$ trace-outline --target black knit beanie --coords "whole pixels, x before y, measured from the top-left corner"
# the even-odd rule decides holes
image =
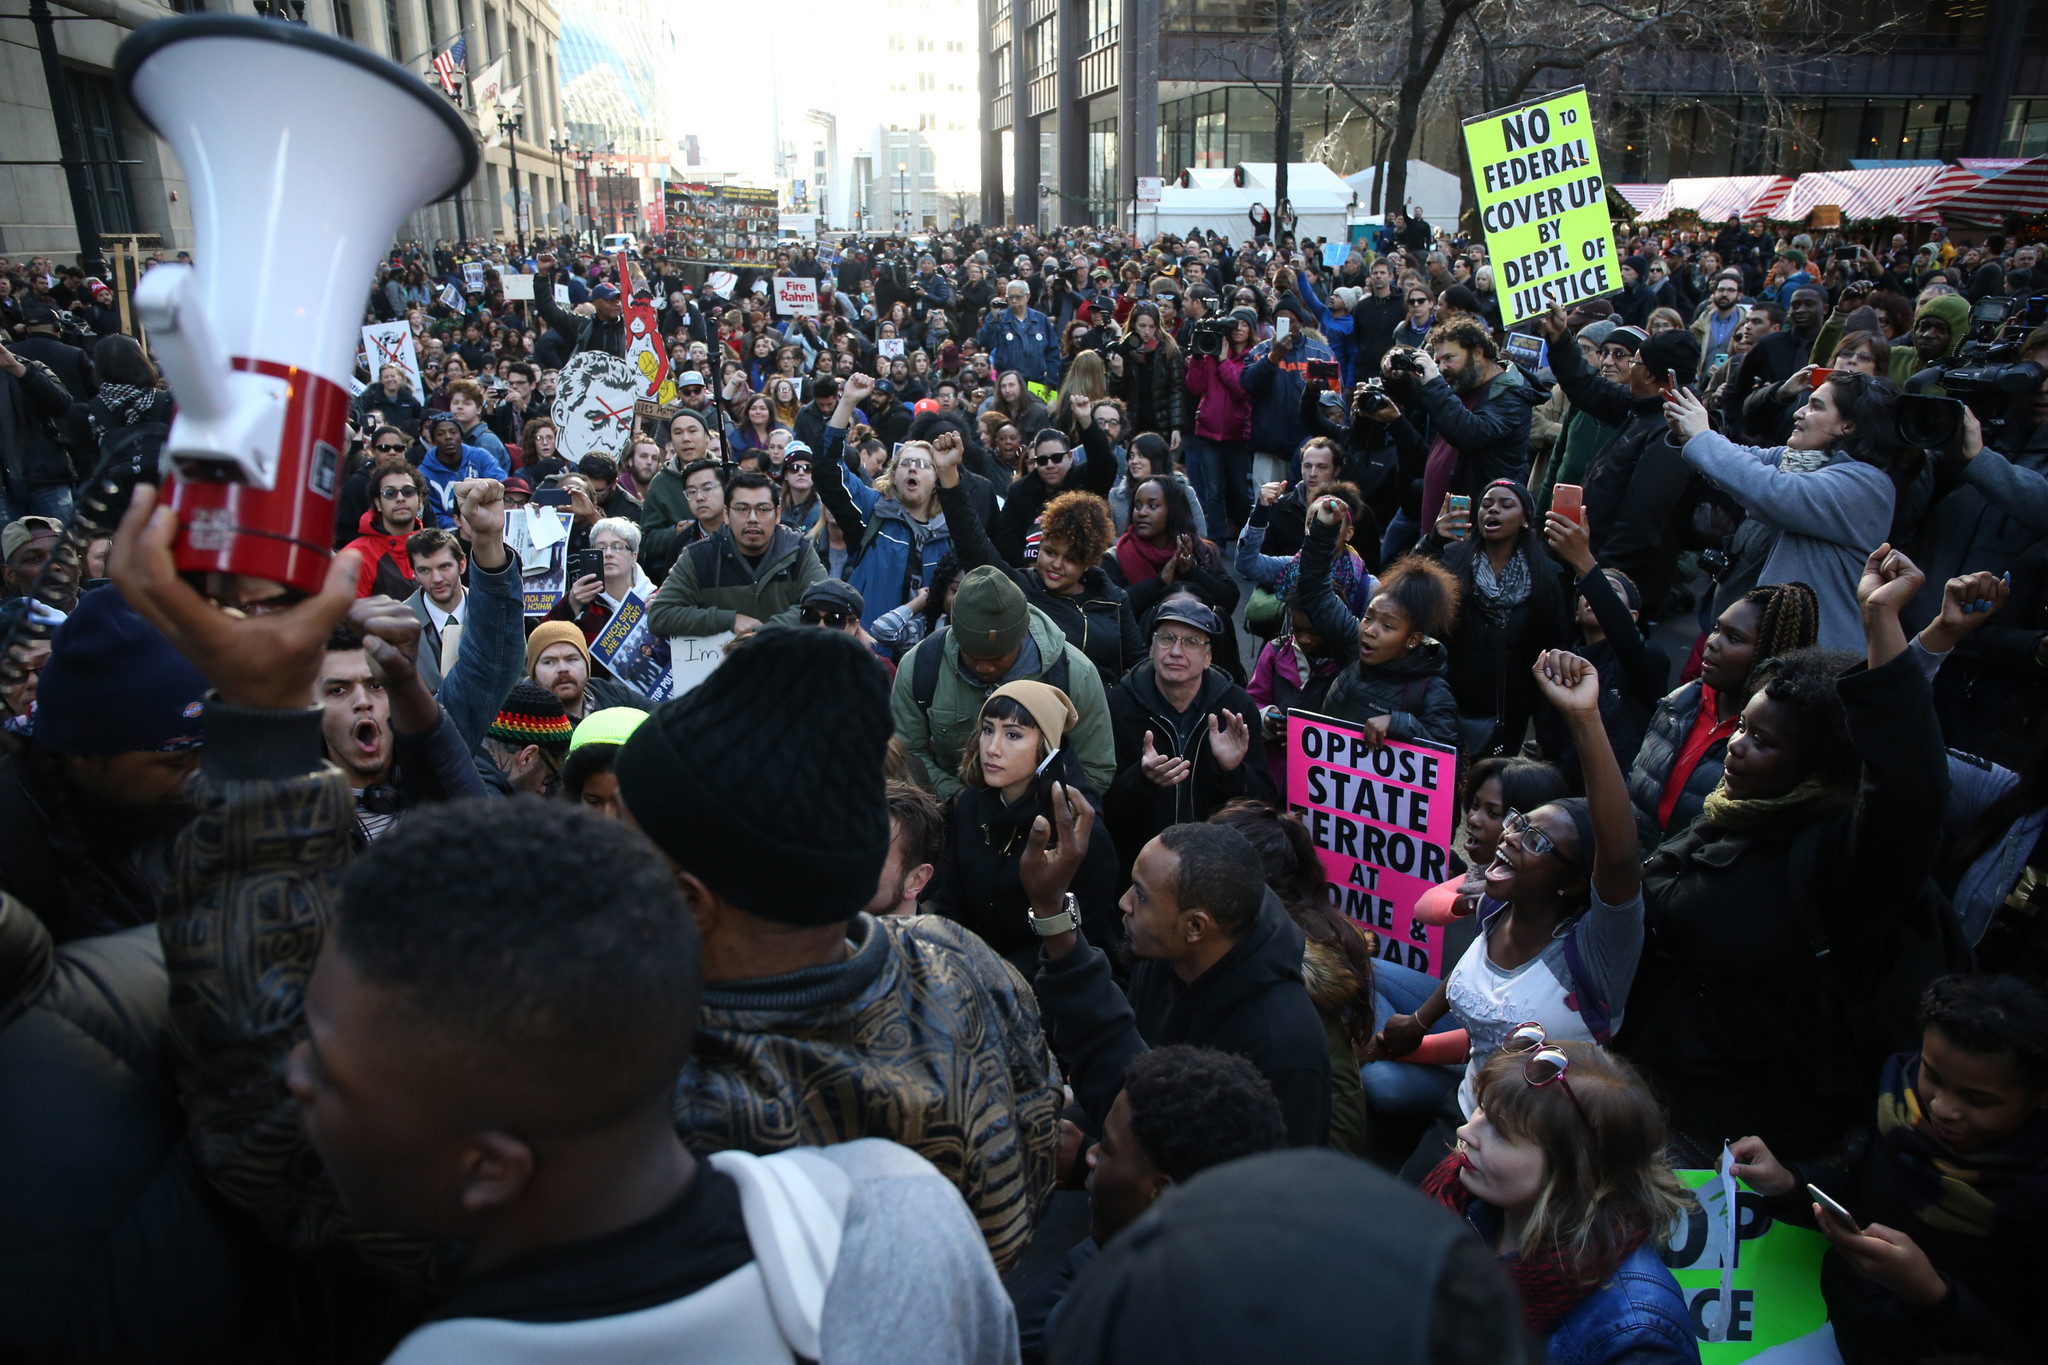
[[[743,642],[693,691],[658,708],[621,748],[615,768],[621,798],[642,831],[682,869],[699,878],[718,896],[752,915],[791,927],[817,927],[853,919],[873,898],[891,840],[882,769],[892,728],[886,673],[872,654],[849,635],[817,629],[770,628]]]

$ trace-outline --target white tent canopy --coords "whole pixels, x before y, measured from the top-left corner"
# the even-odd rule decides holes
[[[1456,224],[1460,208],[1461,182],[1457,175],[1420,160],[1410,159],[1407,163],[1407,177],[1405,193],[1409,208],[1434,226],[1452,227]],[[1366,208],[1371,203],[1373,188],[1379,168],[1374,165],[1345,178],[1345,182],[1355,191],[1361,217],[1366,216]],[[1390,206],[1382,205],[1382,218]]]
[[[1136,230],[1144,237],[1162,231],[1186,236],[1190,231],[1215,232],[1241,244],[1254,236],[1249,212],[1255,204],[1272,209],[1275,163],[1246,163],[1234,168],[1187,170],[1188,189],[1171,180],[1163,187],[1159,205],[1140,204]],[[1354,195],[1350,186],[1322,163],[1290,163],[1287,198],[1297,214],[1296,236],[1344,240]]]

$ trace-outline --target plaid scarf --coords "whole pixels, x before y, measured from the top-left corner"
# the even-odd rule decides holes
[[[1500,1258],[1499,1264],[1521,1299],[1525,1333],[1546,1338],[1580,1302],[1611,1277],[1615,1269],[1647,1239],[1645,1230],[1631,1226],[1618,1226],[1608,1241],[1609,1255],[1598,1265],[1572,1260],[1556,1249]],[[1458,1178],[1467,1161],[1460,1151],[1442,1161],[1422,1183],[1422,1191],[1470,1223],[1469,1211],[1478,1200]]]
[[[2037,1245],[2048,1235],[2048,1115],[2037,1114],[2014,1135],[1994,1146],[1965,1155],[1953,1154],[1927,1131],[1916,1088],[1920,1056],[1901,1053],[1885,1063],[1877,1105],[1877,1129],[1900,1175],[1902,1189],[1916,1217],[1927,1227],[1959,1235],[1991,1237]]]

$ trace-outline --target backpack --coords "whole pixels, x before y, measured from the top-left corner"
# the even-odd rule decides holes
[[[913,698],[921,713],[928,717],[934,698],[946,640],[950,632],[950,626],[941,627],[925,640],[915,652],[912,679]],[[1040,680],[1069,694],[1070,670],[1065,651]]]

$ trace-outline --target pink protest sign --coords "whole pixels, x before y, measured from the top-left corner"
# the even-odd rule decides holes
[[[1417,922],[1412,911],[1421,894],[1450,877],[1450,848],[1458,823],[1455,750],[1423,741],[1393,741],[1372,749],[1359,726],[1297,711],[1288,718],[1288,804],[1302,819],[1317,848],[1330,882],[1332,904],[1379,936],[1379,956],[1442,978],[1443,928]]]

